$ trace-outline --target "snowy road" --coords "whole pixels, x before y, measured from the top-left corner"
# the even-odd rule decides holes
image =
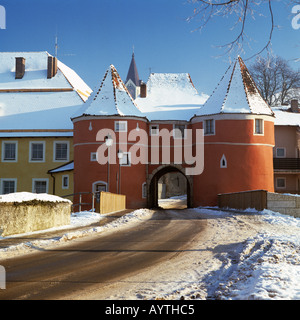
[[[239,212],[222,211],[215,208],[196,208],[187,210],[170,210],[157,213],[147,209],[136,210],[102,226],[84,228],[80,230],[72,230],[72,226],[87,225],[106,218],[100,215],[84,212],[73,215],[70,229],[55,237],[47,239],[21,236],[24,242],[0,249],[0,264],[6,267],[8,281],[6,290],[0,290],[0,298],[10,298],[33,299],[38,297],[64,299],[113,299],[117,300],[132,299],[188,299],[300,299],[300,219],[265,210],[261,212],[250,210]],[[172,208],[179,200],[165,200],[163,207]],[[0,239],[9,243],[12,239]],[[27,254],[34,254],[29,260]]]
[[[200,235],[205,228],[206,222],[196,213],[192,210],[179,210],[175,212],[164,210],[155,212],[152,218],[129,228],[123,228],[115,232],[107,234],[98,234],[91,237],[76,239],[67,246],[60,246],[56,248],[43,250],[32,255],[27,255],[8,260],[1,263],[5,268],[7,273],[7,279],[6,290],[0,291],[0,299],[85,299],[101,295],[113,287],[117,288],[118,283],[123,283],[132,275],[138,275],[141,271],[164,261],[170,261],[182,252],[190,249],[189,245],[193,242],[193,238]]]

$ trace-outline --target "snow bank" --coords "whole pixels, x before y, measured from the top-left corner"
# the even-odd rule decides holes
[[[1,195],[0,198],[0,202],[7,203],[12,203],[16,202],[18,203],[31,201],[38,200],[36,201],[56,202],[67,202],[71,203],[71,201],[57,196],[46,194],[38,194],[26,192],[18,192],[16,193],[12,193],[5,195]]]
[[[32,193],[23,192],[19,193],[14,193],[0,196],[0,235],[5,236],[40,230],[42,230],[53,227],[58,227],[69,223],[70,221],[71,206],[72,202],[68,200],[59,197],[46,194],[36,194]]]

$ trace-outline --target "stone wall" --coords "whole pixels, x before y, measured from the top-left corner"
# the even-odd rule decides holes
[[[16,202],[0,202],[0,236],[7,236],[11,235],[31,232],[70,224],[71,210],[71,201],[66,201],[56,202],[37,200],[30,200],[32,201]]]
[[[284,214],[290,215],[296,217],[300,217],[300,196],[295,195],[291,195],[276,193],[272,193],[268,192],[267,195],[267,209]]]

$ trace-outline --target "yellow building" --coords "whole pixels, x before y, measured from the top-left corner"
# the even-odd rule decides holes
[[[30,192],[55,194],[61,196],[73,193],[73,126],[70,118],[90,95],[91,90],[75,72],[46,52],[15,52],[13,53],[0,53],[0,152],[1,156],[0,169],[0,194],[25,191]]]

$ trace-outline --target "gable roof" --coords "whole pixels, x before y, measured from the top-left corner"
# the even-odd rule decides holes
[[[0,136],[30,136],[43,135],[47,136],[60,135],[72,135],[73,126],[70,120],[71,115],[78,110],[78,106],[87,99],[92,91],[86,83],[70,68],[61,62],[57,61],[58,71],[52,78],[48,79],[47,74],[49,53],[45,51],[40,52],[0,52]],[[25,72],[22,79],[15,79],[15,75],[16,57],[21,57],[25,59]]]
[[[190,116],[193,116],[202,104],[206,101],[207,97],[203,94],[199,95],[188,73],[151,73],[147,82],[147,98],[142,98],[138,97],[135,101],[140,108],[142,112],[147,113],[147,117],[153,119],[153,116],[158,119],[159,119],[160,112],[165,111],[164,116],[168,117],[167,113],[169,113],[170,120],[175,118],[180,120],[183,113],[185,111],[191,110]],[[182,110],[181,114],[178,119],[178,113],[174,112],[176,110]]]
[[[262,97],[242,59],[238,57],[235,62],[231,64],[215,90],[203,106],[199,110],[196,115],[206,115],[224,113],[246,113],[270,115],[275,114]]]
[[[56,75],[49,79],[47,77],[48,61],[48,57],[51,56],[48,52],[44,51],[40,52],[0,52],[0,91],[15,92],[16,90],[33,91],[54,90],[74,90],[83,101],[87,100],[88,97],[92,91],[86,83],[70,68],[65,65],[61,61],[57,60],[57,67],[58,67]],[[22,79],[15,79],[15,75],[16,57],[23,57],[25,60],[25,73]]]
[[[127,76],[125,83],[127,83],[130,79],[135,85],[136,86],[140,86],[140,81],[139,77],[135,60],[134,56],[134,52],[132,55],[131,65],[130,63],[130,65]]]
[[[84,105],[82,107],[77,115],[77,116],[84,115],[106,115],[139,116],[143,116],[138,108],[134,102],[125,85],[121,79],[116,69],[113,65],[110,65],[105,74],[102,82],[98,90],[95,90]]]

